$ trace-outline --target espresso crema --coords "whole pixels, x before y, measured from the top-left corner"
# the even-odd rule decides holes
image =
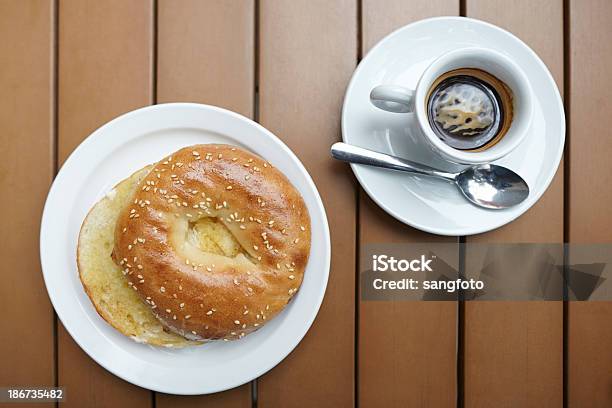
[[[456,149],[472,151],[481,151],[489,148],[497,143],[507,132],[511,125],[513,113],[512,102],[512,93],[506,84],[494,76],[482,70],[473,68],[464,68],[447,72],[434,81],[427,97],[427,112],[430,125],[438,137],[448,145]]]

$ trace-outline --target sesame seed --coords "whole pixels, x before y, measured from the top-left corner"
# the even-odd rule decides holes
[[[293,275],[289,275],[289,279],[291,280],[295,279],[295,276]]]
[[[207,313],[206,311],[206,315],[212,315],[213,313],[212,309],[211,311],[210,309]]]
[[[235,320],[234,322],[236,325],[240,325],[240,321],[239,320]]]
[[[305,231],[305,227],[304,226],[300,226],[300,229],[303,231]]]
[[[233,187],[230,185],[229,184],[226,188],[226,190],[232,190]]]
[[[184,308],[185,304],[186,303],[180,303],[179,307],[180,305],[180,308]]]
[[[192,334],[196,335],[198,333],[195,331],[191,331]]]
[[[191,316],[192,315],[187,315],[186,314],[185,319],[189,319]]]
[[[165,287],[161,286],[163,287],[160,287],[160,292],[165,293],[166,290]]]
[[[168,313],[171,313],[171,309],[166,309],[167,314]]]
[[[246,310],[243,312],[243,315],[247,315],[249,312],[250,311]]]

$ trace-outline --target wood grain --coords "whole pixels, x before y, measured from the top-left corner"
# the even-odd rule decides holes
[[[255,10],[254,1],[235,0],[218,2],[205,2],[194,0],[178,2],[163,0],[158,3],[157,103],[177,101],[205,103],[225,107],[252,118],[254,109],[255,35]],[[156,404],[158,408],[169,407],[252,407],[250,383],[218,394],[199,396],[176,396],[165,394],[156,394]]]
[[[232,0],[217,2],[205,2],[197,0],[178,1],[160,0],[158,4],[158,17],[157,102],[196,102],[217,105],[237,112],[249,117],[253,117],[255,57],[254,36],[255,10],[254,0]]]
[[[456,352],[457,302],[431,302],[359,302],[359,313],[358,395],[360,407],[398,407],[454,407],[456,399]],[[438,15],[455,15],[459,13],[459,0],[439,0],[424,2],[409,2],[397,0],[364,0],[362,14],[362,54],[364,54],[384,36],[402,26],[421,19]],[[435,236],[418,231],[395,220],[374,204],[364,192],[360,189],[359,202],[360,247],[370,243],[458,242],[456,238]]]
[[[93,0],[62,0],[59,5],[59,90],[58,123],[58,153],[60,164],[79,143],[95,129],[120,114],[152,103],[153,5],[152,0],[112,0],[101,2]],[[59,384],[66,387],[70,396],[62,407],[127,407],[134,408],[151,406],[151,392],[127,383],[103,369],[87,356],[76,344],[62,326],[58,323],[58,358]]]
[[[5,311],[2,320],[0,385],[5,386],[53,386],[55,381],[54,368],[54,315],[44,285],[39,260],[38,241],[40,217],[48,189],[53,176],[54,160],[54,7],[52,1],[16,1],[2,0],[0,4],[0,85],[4,96],[0,100],[0,143],[3,159],[0,163],[0,190],[4,199],[0,220],[4,232],[0,239],[0,256],[3,260],[2,273],[3,282],[0,286],[0,308]],[[55,404],[36,404],[51,407]]]
[[[465,368],[465,407],[562,407],[563,397],[563,302],[467,302],[465,308]],[[537,2],[526,0],[515,1],[510,8],[505,0],[466,0],[466,16],[491,22],[514,33],[536,51],[550,69],[561,91],[563,87],[563,2],[559,0],[549,0]],[[563,242],[563,163],[559,168],[551,185],[539,201],[523,216],[504,227],[486,234],[467,238],[467,243],[500,242],[541,242],[546,243]]]
[[[608,94],[612,86],[612,42],[612,2],[605,0],[579,1],[570,0],[569,5],[570,52],[569,81],[570,86],[569,147],[569,242],[574,243],[599,243],[612,241],[612,215],[609,210],[612,203],[612,191],[609,187],[612,183],[612,142],[607,119],[612,111],[612,100]],[[587,406],[597,408],[612,407],[612,302],[569,302],[568,310],[568,408]]]
[[[354,0],[261,0],[260,5],[260,53],[259,58],[260,122],[285,142],[297,154],[312,176],[323,199],[330,227],[332,247],[332,264],[325,299],[314,323],[298,347],[283,362],[258,380],[258,404],[262,407],[345,407],[354,405],[355,263],[356,216],[355,185],[347,166],[332,162],[328,153],[329,146],[340,138],[340,114],[344,91],[356,63],[357,37],[357,8]]]
[[[460,4],[459,0],[437,0],[417,1],[395,0],[362,0],[362,56],[386,35],[407,24],[423,19],[446,15],[459,15]]]
[[[359,402],[361,407],[455,407],[456,398],[457,346],[457,302],[447,301],[409,301],[369,302],[361,301],[359,311],[359,375]],[[456,239],[430,235],[400,224],[384,212],[364,195],[360,201],[360,246],[372,243],[391,243],[456,242]],[[457,258],[460,249],[457,244]]]

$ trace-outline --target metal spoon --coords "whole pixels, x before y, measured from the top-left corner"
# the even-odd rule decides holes
[[[503,209],[519,204],[529,196],[529,188],[527,184],[519,175],[507,168],[492,164],[482,164],[469,167],[458,173],[445,172],[401,158],[338,142],[331,146],[331,153],[334,158],[351,163],[361,164],[440,178],[453,182],[468,200],[478,206],[490,209]]]

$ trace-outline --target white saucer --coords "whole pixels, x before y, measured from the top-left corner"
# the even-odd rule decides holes
[[[311,325],[320,307],[327,284],[331,252],[328,225],[322,202],[312,180],[299,160],[283,142],[260,125],[238,114],[216,107],[198,104],[175,103],[145,107],[118,117],[95,131],[72,153],[59,172],[48,195],[42,219],[40,242],[41,260],[46,287],[56,312],[69,333],[84,351],[107,370],[131,383],[160,392],[178,394],[204,394],[222,391],[240,385],[264,374],[288,355],[301,340]],[[115,330],[96,313],[79,280],[76,263],[76,245],[81,224],[89,209],[118,182],[144,166],[154,162],[180,148],[199,143],[227,143],[241,146],[256,153],[281,170],[302,195],[311,217],[312,244],[309,260],[300,291],[282,312],[258,331],[238,341],[211,343],[179,350],[155,347],[136,343]]]
[[[488,23],[462,17],[439,17],[420,21],[403,27],[384,38],[362,60],[349,83],[344,102],[342,117],[343,140],[350,144],[396,155],[433,166],[450,170],[454,167],[439,159],[434,161],[412,137],[419,134],[412,129],[416,121],[412,114],[395,114],[379,110],[370,104],[369,95],[372,88],[381,84],[395,84],[414,89],[422,72],[437,57],[443,53],[459,47],[477,46],[491,48],[509,56],[526,72],[534,92],[534,118],[524,142],[513,152],[495,163],[508,167],[522,176],[529,184],[531,192],[527,200],[515,207],[504,210],[485,210],[470,204],[452,184],[439,180],[359,165],[351,165],[356,177],[369,196],[388,213],[399,220],[418,229],[432,233],[451,236],[477,234],[497,228],[519,217],[538,200],[552,181],[562,156],[565,136],[565,117],[561,98],[553,78],[544,64],[528,46],[512,34]]]

